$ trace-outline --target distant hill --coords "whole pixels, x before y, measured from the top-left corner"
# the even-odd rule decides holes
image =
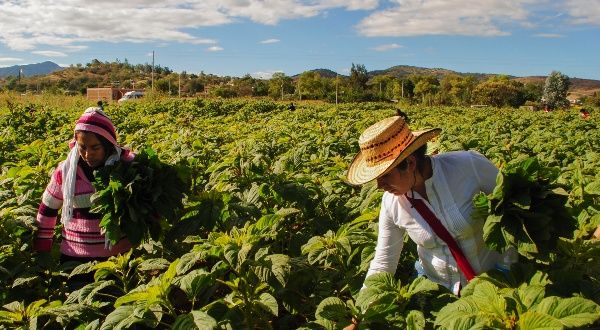
[[[327,69],[321,69],[323,68],[319,69],[307,70],[310,72],[315,72],[319,73],[321,77],[326,78],[334,78],[339,75],[339,76],[343,76],[344,75],[340,75],[334,71]],[[295,79],[299,78],[300,74],[296,74],[296,75],[290,77],[294,79]]]
[[[431,75],[435,76],[440,79],[447,75],[453,74],[460,75],[464,74],[450,70],[439,68],[428,68],[418,67],[403,65],[398,65],[387,69],[370,71],[369,76],[387,75],[392,76],[398,78],[404,78],[411,74],[420,75]]]
[[[59,70],[64,69],[55,63],[50,61],[46,61],[44,62],[35,64],[19,65],[12,66],[8,67],[0,67],[0,77],[14,76],[18,76],[21,69],[22,69],[22,75],[26,77],[38,75],[46,75]]]

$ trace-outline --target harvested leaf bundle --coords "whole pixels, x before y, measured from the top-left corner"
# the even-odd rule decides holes
[[[190,186],[180,177],[176,168],[159,160],[154,150],[148,148],[137,154],[132,162],[118,162],[114,165],[105,166],[94,172],[95,180],[94,185],[96,192],[92,197],[92,211],[103,215],[100,224],[111,243],[115,244],[125,235],[132,244],[136,245],[150,237],[156,241],[162,236],[163,226],[174,223],[177,219],[177,213],[183,206],[182,200]]]
[[[575,219],[568,213],[565,205],[568,197],[563,189],[551,183],[548,169],[542,167],[534,156],[519,162],[508,164],[498,175],[494,191],[489,196],[481,193],[473,198],[478,216],[485,218],[484,230],[484,239],[487,246],[496,251],[503,252],[510,247],[517,247],[519,254],[531,259],[535,258],[545,260],[549,253],[555,249],[559,237],[572,238],[575,227]]]

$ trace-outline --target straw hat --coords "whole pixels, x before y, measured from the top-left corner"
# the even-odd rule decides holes
[[[360,151],[353,160],[347,172],[347,178],[350,183],[356,185],[360,185],[375,179],[385,174],[420,147],[427,143],[427,141],[437,136],[441,132],[440,128],[431,129],[412,132],[402,116],[394,116],[382,120],[367,128],[359,138]]]

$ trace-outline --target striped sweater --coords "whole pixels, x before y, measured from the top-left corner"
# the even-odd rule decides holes
[[[86,258],[107,257],[126,252],[131,248],[130,242],[125,238],[121,239],[118,243],[109,249],[105,249],[105,235],[100,232],[100,221],[103,215],[90,212],[91,203],[90,199],[95,190],[92,184],[86,175],[82,167],[78,164],[76,178],[73,216],[69,224],[62,229],[62,241],[59,249],[63,255]],[[37,217],[38,232],[34,244],[34,251],[50,251],[53,241],[53,236],[58,216],[58,210],[62,208],[63,196],[62,187],[63,179],[62,162],[52,174],[50,182],[43,194],[39,207]],[[125,151],[121,157],[122,161],[133,161],[134,154]]]

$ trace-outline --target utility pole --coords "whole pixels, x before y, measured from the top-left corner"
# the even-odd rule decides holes
[[[336,77],[335,88],[336,86],[335,95],[336,105],[338,105],[338,84],[339,76],[336,72]]]
[[[283,80],[282,78],[281,87],[281,100],[283,100],[284,95],[283,84]]]
[[[401,81],[402,85],[401,83],[402,89],[401,88],[402,93],[402,98],[404,98],[404,80]]]
[[[151,80],[151,87],[152,93],[154,90],[154,51],[152,51],[152,63]]]

